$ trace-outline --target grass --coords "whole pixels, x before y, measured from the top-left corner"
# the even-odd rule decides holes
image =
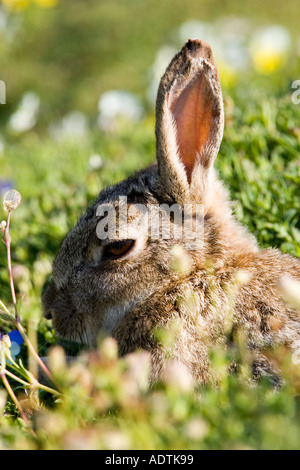
[[[39,410],[26,410],[35,416],[36,437],[32,437],[24,429],[12,404],[8,401],[5,414],[1,417],[0,442],[3,448],[94,448],[180,449],[278,448],[298,448],[300,435],[298,390],[299,372],[293,365],[287,352],[285,357],[288,386],[280,392],[272,390],[268,384],[262,384],[258,387],[249,387],[243,377],[227,378],[222,373],[230,359],[227,352],[214,356],[215,367],[223,376],[219,390],[207,387],[194,396],[190,390],[179,390],[172,381],[163,384],[153,392],[144,391],[142,384],[137,384],[133,364],[115,359],[113,344],[103,344],[101,356],[90,365],[79,363],[69,370],[63,366],[57,373],[64,395],[53,408],[46,396],[46,404],[38,406]],[[23,296],[21,313],[25,323],[34,317],[38,326],[40,355],[45,354],[55,339],[49,322],[41,318],[40,294],[44,282],[50,272],[52,259],[63,237],[101,188],[117,181],[152,161],[154,153],[153,116],[138,125],[123,124],[113,136],[89,134],[84,142],[53,143],[49,138],[30,135],[8,147],[8,155],[1,162],[4,173],[14,180],[23,197],[23,201],[14,215],[11,227],[13,260],[18,296]],[[298,109],[284,97],[278,101],[271,114],[266,114],[267,107],[275,106],[271,101],[260,99],[252,103],[251,113],[246,105],[226,110],[236,118],[228,123],[217,167],[231,192],[237,217],[257,236],[261,246],[276,246],[299,257],[299,237],[300,233],[299,202],[300,169],[298,156],[299,136],[292,129],[298,118]],[[10,302],[10,296],[4,250],[2,246],[1,265],[1,297],[6,302]],[[96,151],[101,154],[105,164],[101,170],[89,170],[89,157]],[[8,164],[9,158],[14,158],[15,170]]]
[[[15,43],[2,53],[6,77],[1,77],[10,83],[11,101],[0,116],[5,123],[24,90],[34,86],[43,100],[42,117],[33,130],[23,134],[4,133],[5,151],[0,156],[0,179],[8,181],[22,194],[22,202],[12,216],[10,229],[13,273],[22,323],[28,333],[37,332],[37,350],[41,357],[49,353],[52,369],[62,393],[59,399],[45,391],[27,390],[18,382],[10,380],[11,387],[18,398],[34,433],[29,432],[12,399],[0,387],[0,449],[261,449],[298,449],[300,440],[300,369],[292,360],[292,351],[277,350],[286,384],[282,390],[275,390],[265,381],[253,387],[242,347],[234,351],[212,351],[212,362],[220,383],[218,388],[207,386],[198,390],[190,386],[182,387],[185,372],[179,367],[151,392],[144,386],[149,364],[147,355],[140,353],[121,360],[116,357],[116,346],[110,339],[100,343],[98,352],[88,362],[85,356],[69,368],[65,363],[49,321],[42,318],[40,296],[51,270],[52,261],[63,238],[101,189],[126,177],[155,160],[154,111],[149,105],[145,118],[138,123],[122,122],[111,134],[95,129],[95,101],[107,85],[132,89],[141,94],[145,88],[147,68],[153,60],[157,47],[171,38],[176,27],[199,9],[198,2],[190,1],[183,13],[182,2],[176,1],[177,8],[169,9],[169,1],[161,5],[164,14],[157,20],[157,2],[135,2],[137,17],[141,18],[147,8],[149,19],[142,33],[140,24],[129,22],[129,3],[91,2],[91,10],[81,8],[80,3],[67,15],[68,1],[45,15],[39,10],[28,10],[25,15],[33,33],[28,36],[23,28]],[[231,87],[224,87],[226,125],[224,138],[216,166],[230,192],[236,217],[256,236],[261,247],[273,246],[300,258],[300,132],[300,106],[291,102],[291,81],[299,77],[299,62],[287,69],[266,77],[247,74]],[[75,107],[88,113],[90,125],[84,137],[54,141],[47,132],[47,123]],[[0,298],[13,312],[5,246],[0,244]],[[233,354],[245,364],[237,376],[228,376],[226,371]],[[296,29],[296,16],[278,2],[282,21]],[[90,168],[90,156],[96,153],[100,155],[104,163],[100,169]],[[212,2],[201,4],[204,20],[213,19]],[[70,39],[79,31],[83,42],[76,62],[76,48]],[[29,367],[28,350],[23,344],[20,356],[25,368]],[[230,1],[227,6],[232,13],[240,13],[240,2]],[[41,40],[33,49],[34,40],[41,37],[54,47],[45,49]],[[101,29],[101,41],[92,44],[98,24]],[[96,78],[99,74],[98,51],[103,72],[96,87]],[[261,13],[260,22],[266,21],[270,8]],[[0,221],[8,216],[0,205]],[[100,23],[93,22],[93,16],[101,19]],[[16,71],[21,70],[18,81]]]

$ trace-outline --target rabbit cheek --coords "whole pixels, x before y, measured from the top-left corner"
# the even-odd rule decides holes
[[[135,302],[129,302],[126,304],[117,304],[111,307],[106,310],[103,316],[102,324],[102,328],[101,329],[110,334],[111,334],[114,329],[117,325],[127,313],[133,309],[135,305]]]

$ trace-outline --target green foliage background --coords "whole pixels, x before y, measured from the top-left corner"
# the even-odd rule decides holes
[[[43,356],[56,341],[50,323],[42,318],[40,298],[42,288],[51,270],[51,263],[64,236],[103,187],[116,182],[153,161],[155,153],[153,105],[147,99],[150,71],[158,50],[163,44],[176,43],[176,32],[183,22],[191,18],[212,23],[225,15],[237,15],[250,19],[255,27],[278,23],[286,27],[296,41],[299,25],[297,0],[282,1],[220,2],[209,0],[163,0],[109,0],[62,0],[55,8],[45,9],[33,4],[19,12],[9,12],[10,29],[15,31],[11,40],[4,36],[0,43],[0,79],[7,83],[7,104],[0,107],[0,136],[5,148],[0,155],[0,181],[10,181],[22,195],[22,204],[13,215],[12,228],[14,274],[24,321],[35,323],[39,336],[39,352]],[[287,384],[286,389],[274,392],[266,382],[257,387],[248,386],[247,367],[241,376],[228,378],[224,371],[231,357],[229,352],[214,352],[212,360],[221,379],[219,389],[208,387],[193,394],[190,390],[179,390],[171,380],[150,393],[136,379],[132,363],[115,359],[113,345],[105,343],[97,360],[90,366],[80,363],[71,370],[57,371],[64,393],[59,403],[45,402],[33,414],[38,437],[29,436],[11,403],[4,404],[0,420],[0,448],[74,448],[203,449],[272,448],[287,449],[300,447],[299,373],[287,352],[280,352]],[[300,151],[300,106],[291,102],[291,83],[300,77],[300,60],[295,53],[283,68],[270,75],[261,75],[252,70],[241,73],[232,86],[224,86],[226,128],[217,167],[231,194],[236,215],[258,239],[261,246],[274,246],[300,257]],[[111,134],[97,128],[97,105],[100,94],[109,89],[125,89],[137,94],[146,109],[145,116],[138,124],[122,120]],[[41,104],[37,123],[29,132],[15,133],[7,125],[26,91],[37,92]],[[70,138],[57,141],[48,134],[49,125],[75,109],[86,114],[89,128],[81,139]],[[4,244],[0,249],[0,299],[10,304],[10,294]],[[90,167],[90,156],[96,153],[102,156],[104,164],[100,169]],[[0,208],[0,221],[6,214]],[[14,384],[16,393],[24,393]],[[26,350],[22,356],[26,363]]]

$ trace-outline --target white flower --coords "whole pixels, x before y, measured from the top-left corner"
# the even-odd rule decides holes
[[[112,130],[120,118],[135,122],[138,122],[144,115],[144,109],[137,97],[130,93],[124,90],[111,90],[102,94],[99,100],[98,105],[99,114],[98,119],[98,124],[101,129],[106,130]]]
[[[152,70],[154,78],[159,80],[165,71],[168,65],[175,54],[177,49],[173,46],[167,45],[161,47],[158,51],[156,55],[156,58],[152,67]]]
[[[244,17],[229,15],[231,16],[225,16],[218,19],[215,24],[215,28],[219,33],[219,34],[222,39],[228,37],[233,39],[237,39],[240,41],[247,41],[251,32],[251,25],[248,19]]]
[[[194,384],[193,378],[187,367],[181,362],[176,360],[172,360],[168,364],[163,372],[163,377],[166,384],[173,387],[182,392],[190,392],[193,390]]]
[[[250,27],[248,21],[244,18],[230,16],[221,18],[214,24],[207,23],[195,20],[188,21],[182,24],[179,30],[179,37],[183,43],[189,38],[196,38],[208,42],[211,47],[217,63],[223,61],[227,66],[237,70],[242,70],[248,67],[249,63],[249,53],[247,47],[247,41]]]
[[[82,112],[78,111],[72,111],[60,120],[60,121],[50,125],[49,130],[50,135],[56,140],[60,141],[63,140],[74,139],[79,140],[85,137],[88,131],[88,120],[86,116]]]
[[[123,450],[128,450],[130,447],[130,442],[129,437],[124,431],[116,429],[114,430],[107,429],[103,434],[102,437],[104,445],[103,448],[110,450],[116,450],[114,449]]]
[[[221,43],[220,46],[220,53],[223,56],[218,59],[221,59],[229,66],[236,70],[244,70],[248,68],[250,64],[250,57],[248,47],[248,42],[250,31],[250,24],[245,18],[229,16],[221,18],[216,24],[216,28]]]
[[[247,42],[249,37],[250,25],[247,19],[243,18],[230,16],[221,18],[213,24],[196,20],[188,20],[181,25],[178,32],[178,36],[181,44],[191,38],[196,38],[207,42],[211,46],[215,60],[217,64],[220,77],[223,86],[231,86],[236,80],[239,72],[248,68],[251,62]]]
[[[36,94],[32,92],[27,92],[23,97],[19,109],[14,113],[11,116],[8,124],[11,129],[16,132],[25,132],[31,129],[35,126],[40,105],[40,99]]]
[[[165,45],[158,50],[155,60],[150,70],[150,83],[148,93],[148,98],[151,104],[155,103],[159,82],[167,67],[176,52],[175,46]]]
[[[134,382],[139,390],[146,390],[148,386],[149,377],[151,369],[151,361],[150,354],[145,351],[138,351],[140,352],[135,352],[127,355],[126,358],[128,366],[128,373],[133,382],[132,387]]]
[[[99,154],[92,154],[89,159],[88,165],[90,170],[92,171],[100,169],[104,166],[104,162],[102,158]]]
[[[200,440],[204,438],[207,434],[209,430],[208,424],[202,419],[198,418],[192,418],[185,424],[184,428],[186,435],[190,438],[194,440]]]
[[[267,50],[271,51],[275,51],[279,53],[284,53],[289,50],[291,43],[291,37],[289,31],[284,27],[280,25],[273,25],[268,27],[260,29],[254,32],[252,39],[252,46],[256,45],[262,47]]]
[[[268,74],[278,69],[286,62],[291,45],[291,36],[288,30],[284,27],[280,25],[273,25],[268,27],[262,28],[254,31],[250,41],[249,47],[254,67],[258,72]]]
[[[197,20],[191,20],[193,19],[185,21],[179,28],[178,35],[180,43],[185,43],[189,39],[195,39],[195,38],[206,41],[208,43],[209,43],[213,50],[219,49],[219,43],[218,36],[217,32],[212,24],[204,22]]]

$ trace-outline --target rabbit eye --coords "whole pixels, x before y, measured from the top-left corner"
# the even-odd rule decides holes
[[[111,243],[104,248],[104,251],[102,257],[103,260],[114,259],[120,258],[127,254],[133,247],[136,241],[132,240],[125,240],[123,241],[119,241]]]

